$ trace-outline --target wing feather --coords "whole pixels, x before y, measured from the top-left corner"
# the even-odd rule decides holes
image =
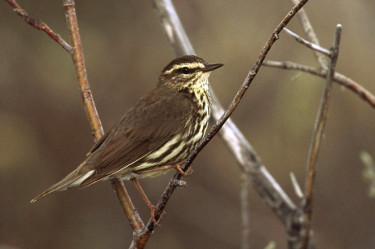
[[[144,97],[105,135],[104,139],[98,141],[98,145],[93,147],[93,150],[89,152],[88,157],[84,166],[85,170],[90,169],[95,169],[95,173],[82,182],[81,187],[85,187],[94,183],[117,172],[120,168],[131,167],[138,161],[154,151],[170,140],[175,135],[183,131],[186,125],[188,119],[192,114],[194,108],[192,102],[183,94],[174,91],[164,87],[159,86],[150,92]]]

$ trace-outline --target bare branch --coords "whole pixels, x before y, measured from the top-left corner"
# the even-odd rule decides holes
[[[343,86],[347,88],[355,93],[374,108],[375,108],[375,96],[361,85],[352,79],[342,74],[335,72],[333,80]],[[325,69],[312,67],[304,65],[289,61],[277,61],[267,60],[263,62],[263,66],[274,67],[289,70],[295,70],[304,72],[324,78],[328,77],[327,76],[328,70]]]
[[[279,217],[286,224],[291,224],[291,215],[295,213],[295,206],[283,191],[279,185],[274,181],[259,160],[249,144],[233,123],[229,125],[227,123],[226,127],[231,127],[232,131],[230,133],[238,135],[236,141],[240,146],[240,150],[236,150],[235,154],[238,161],[241,163],[240,166],[252,181],[254,185],[262,179],[263,186],[258,187],[257,190],[262,196],[268,196],[266,199]],[[221,117],[213,126],[205,139],[201,142],[196,151],[191,154],[183,168],[186,171],[197,155],[204,147],[216,134],[228,119],[238,105],[249,86],[259,70],[263,61],[271,48],[278,38],[280,32],[307,1],[308,0],[304,0],[295,5],[276,28],[267,41],[260,54],[255,64],[251,69],[242,86],[234,98],[226,112]],[[166,26],[164,22],[172,21],[172,17],[178,17],[170,0],[159,1],[155,0],[153,5],[157,6],[157,12],[162,6],[164,15],[160,15],[162,24],[169,29],[175,29],[179,27],[171,23]],[[169,183],[156,207],[155,219],[158,220],[172,194],[177,186],[175,182],[181,178],[180,174],[176,173]],[[138,237],[142,239],[142,243],[138,242],[138,238],[134,238],[131,246],[138,245],[137,248],[143,248],[145,245],[143,238],[148,236],[153,232],[155,225],[151,218],[147,225],[147,230]],[[215,100],[214,112],[222,113],[222,109],[215,109],[218,105],[216,97]],[[181,46],[177,43],[174,47],[179,45],[184,54],[195,52],[182,50],[188,46]],[[166,30],[166,31],[168,38],[175,37],[168,34],[171,32],[178,33],[172,30]],[[190,43],[185,35],[185,39],[179,39],[177,40],[186,43]],[[169,41],[174,44],[177,39],[173,39]],[[181,29],[179,33],[184,33]]]
[[[298,13],[297,15],[299,18],[303,28],[309,40],[313,43],[319,46],[320,46],[320,44],[316,34],[312,26],[306,13],[304,9],[302,8]],[[315,57],[316,56],[320,66],[323,68],[326,68],[327,62],[326,58],[321,53],[315,52],[314,53]],[[291,0],[292,4],[296,4],[300,1],[298,0]]]
[[[166,0],[162,1],[158,0],[153,0],[152,2],[154,9],[165,32],[170,43],[174,50],[176,57],[179,57],[188,54],[195,54],[194,50],[190,42],[185,42],[188,38],[184,29],[181,23],[178,15],[174,8],[173,4],[171,0]]]
[[[128,218],[130,225],[135,233],[140,233],[143,228],[144,228],[144,224],[140,217],[131,200],[129,194],[128,194],[123,182],[122,181],[117,179],[113,179],[111,183],[113,188],[122,207],[126,217]]]
[[[296,178],[295,174],[291,172],[290,175],[291,180],[293,188],[295,192],[297,197],[300,201],[302,203],[304,202],[305,198],[302,190]]]
[[[63,4],[65,9],[67,25],[70,33],[71,41],[73,48],[73,52],[72,56],[80,89],[85,111],[96,141],[103,136],[104,132],[96,107],[88,80],[82,46],[79,32],[74,0],[63,0]],[[124,212],[134,230],[140,230],[144,225],[135,209],[122,181],[118,179],[113,179],[111,182],[112,186],[115,191]]]
[[[339,47],[341,36],[342,27],[339,23],[336,28],[334,43],[331,52],[332,54],[324,90],[315,124],[313,135],[308,155],[308,170],[305,191],[305,195],[306,201],[303,208],[304,212],[305,220],[305,230],[302,236],[302,249],[307,249],[309,244],[312,212],[313,190],[315,174],[315,167],[322,138],[327,117],[329,103],[337,59],[338,59]]]
[[[323,54],[327,56],[331,56],[331,52],[328,50],[320,46],[308,41],[304,39],[300,36],[290,30],[285,27],[284,30],[286,33],[293,37],[296,41],[309,48],[313,50]]]
[[[73,54],[73,50],[71,46],[59,35],[52,30],[47,24],[32,17],[28,15],[28,13],[15,1],[17,0],[5,0],[8,4],[12,6],[14,11],[27,23],[35,28],[44,32],[51,38],[57,42],[60,46],[70,54],[72,55]]]
[[[265,60],[263,63],[264,66],[279,68],[281,69],[294,70],[305,72],[322,77],[326,78],[326,75],[320,75],[320,71],[314,67],[312,67],[297,63],[290,61],[279,61],[269,60]]]
[[[67,25],[70,33],[71,41],[73,48],[73,54],[72,56],[74,65],[76,70],[77,78],[79,85],[84,106],[95,140],[98,140],[104,133],[102,125],[94,102],[90,86],[88,80],[85,63],[81,40],[78,27],[78,23],[75,8],[75,4],[74,0],[63,0],[63,4],[65,9]]]

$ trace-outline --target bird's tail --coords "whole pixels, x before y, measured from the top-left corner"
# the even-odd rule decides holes
[[[70,188],[77,187],[86,179],[91,176],[94,172],[94,170],[91,170],[85,173],[81,173],[81,167],[79,167],[73,171],[65,177],[62,180],[51,186],[46,190],[31,200],[30,203],[33,203],[41,199],[54,192],[58,191],[62,191],[66,190]]]

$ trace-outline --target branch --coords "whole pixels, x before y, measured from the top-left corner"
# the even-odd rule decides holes
[[[324,90],[315,124],[313,135],[308,155],[308,171],[306,184],[305,188],[305,196],[306,200],[303,208],[305,220],[305,230],[302,235],[302,249],[307,249],[309,244],[311,224],[312,212],[313,191],[315,175],[315,167],[325,126],[327,117],[329,103],[337,59],[338,59],[339,47],[341,36],[342,27],[339,23],[336,28],[334,43],[331,52],[332,55],[330,59],[330,63]]]
[[[112,179],[111,182],[112,187],[114,191],[127,218],[134,233],[138,233],[144,228],[144,224],[137,211],[133,204],[131,199],[127,191],[123,182],[119,179]]]
[[[320,72],[324,72],[326,76],[326,83],[325,92],[328,97],[323,97],[321,104],[320,113],[326,112],[324,105],[328,105],[323,102],[328,102],[329,93],[328,89],[332,83],[332,80],[336,80],[355,92],[373,107],[375,107],[375,99],[373,95],[363,87],[349,78],[341,74],[335,72],[335,67],[338,55],[339,46],[341,35],[341,25],[337,25],[336,31],[329,68],[327,70],[327,62],[325,57],[320,53],[316,52],[314,53],[319,63],[321,68]],[[310,239],[311,229],[312,203],[313,195],[313,187],[315,171],[315,163],[319,147],[313,144],[320,143],[320,141],[318,129],[323,130],[326,117],[321,117],[322,122],[317,119],[314,132],[315,134],[309,152],[309,161],[308,176],[306,184],[306,202],[304,206],[304,215],[306,222],[305,230],[301,232],[302,240],[301,248],[308,248],[311,244],[311,237]],[[315,44],[319,46],[319,42],[310,22],[303,8],[298,15],[305,32],[311,41]],[[291,0],[294,4],[299,0]],[[323,127],[318,128],[319,125]]]
[[[290,176],[292,185],[297,198],[298,198],[299,203],[303,204],[303,203],[305,199],[303,192],[298,182],[294,173],[292,172],[291,171]]]
[[[302,8],[298,13],[297,15],[299,18],[303,28],[306,34],[310,41],[318,46],[320,46],[320,44],[316,34],[312,26],[306,13],[304,9]],[[316,56],[319,63],[322,68],[327,68],[327,61],[324,55],[315,51],[314,54]],[[300,1],[298,0],[291,0],[292,4],[296,4]]]
[[[336,72],[334,76],[334,81],[335,81],[345,86],[356,93],[364,100],[370,104],[375,109],[375,96],[361,85],[350,78],[342,74]],[[301,9],[297,15],[300,19],[301,24],[306,34],[311,41],[311,44],[314,44],[314,46],[320,47],[318,38],[314,30],[304,9]],[[323,55],[324,53],[317,52],[317,50],[314,50],[314,54],[317,58],[319,64],[321,69],[315,69],[309,72],[310,73],[326,78],[328,70],[327,67],[327,60]],[[295,33],[293,36],[298,40],[304,40],[299,37]],[[297,0],[291,0],[292,3],[295,4],[299,1]],[[305,42],[309,43],[308,41]]]
[[[251,180],[257,190],[268,202],[284,224],[290,224],[291,214],[295,214],[295,206],[277,183],[272,178],[263,166],[248,142],[233,123],[228,121],[226,126],[222,129],[231,129],[223,132],[223,137],[228,134],[235,135],[228,144],[235,155],[241,167]],[[198,147],[189,157],[183,168],[186,171],[197,155],[222,127],[229,118],[240,102],[243,96],[261,67],[262,63],[272,46],[276,41],[280,32],[287,24],[297,12],[308,0],[303,0],[293,7],[276,28],[267,41],[260,54],[255,64],[251,69],[241,87],[228,108],[216,123],[212,126],[210,131]],[[190,46],[184,46],[177,43],[179,41],[190,44],[186,35],[180,39],[175,39],[178,34],[185,34],[178,20],[177,24],[172,22],[179,18],[170,0],[159,1],[155,0],[153,2],[161,23],[166,29],[167,36],[178,54],[190,54],[195,52],[193,50],[189,51],[183,50]],[[170,181],[156,207],[155,218],[157,221],[178,184],[176,183],[181,179],[181,175],[176,173]],[[134,238],[132,243],[131,248],[144,248],[148,239],[155,228],[156,227],[151,218],[147,225],[147,229],[140,235]],[[218,117],[223,112],[218,103],[216,98],[214,98],[214,117]],[[257,186],[261,180],[263,186]]]
[[[171,0],[152,0],[152,2],[155,12],[159,19],[160,24],[163,28],[168,39],[174,51],[176,58],[184,55],[195,54],[194,50],[184,29],[181,23],[178,15],[175,9]]]
[[[15,1],[17,0],[5,0],[21,18],[27,23],[35,28],[44,32],[51,38],[57,42],[60,46],[70,54],[72,55],[73,54],[73,50],[71,46],[59,35],[52,30],[47,24],[32,17],[28,15],[28,13]]]
[[[332,80],[347,88],[355,93],[374,108],[375,108],[375,96],[361,85],[352,79],[336,71]],[[322,78],[327,78],[328,69],[317,68],[304,65],[289,61],[277,61],[267,60],[263,62],[264,66],[272,67],[289,70],[295,70],[312,74],[318,76]]]
[[[63,0],[63,4],[65,9],[67,25],[70,33],[71,41],[73,48],[73,53],[72,57],[75,68],[76,69],[77,79],[79,85],[84,106],[92,131],[96,141],[100,139],[100,138],[104,133],[103,129],[93,98],[87,75],[84,57],[80,35],[78,27],[78,23],[75,8],[75,4],[74,0]]]
[[[81,40],[79,32],[74,0],[63,0],[63,4],[65,9],[67,25],[70,33],[71,41],[73,48],[73,52],[72,56],[74,65],[76,70],[77,77],[85,110],[93,133],[96,141],[102,137],[104,133],[103,129],[96,107],[88,80],[86,70]],[[143,223],[135,209],[122,181],[118,179],[113,179],[111,182],[112,186],[115,191],[124,212],[134,230],[139,230],[144,226]]]
[[[284,30],[286,33],[293,37],[296,41],[309,48],[315,51],[323,54],[327,56],[331,56],[331,52],[328,50],[320,46],[308,41],[304,39],[300,36],[290,30],[285,27]]]

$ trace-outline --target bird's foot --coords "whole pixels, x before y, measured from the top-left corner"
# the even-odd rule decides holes
[[[193,173],[193,169],[190,167],[185,171],[184,172],[181,166],[183,165],[179,164],[174,164],[173,167],[178,173],[185,177],[189,176]]]
[[[163,216],[166,212],[163,210],[157,219],[156,219],[155,215],[156,217],[156,212],[158,211],[156,207],[157,206],[152,205],[150,206],[149,207],[149,208],[151,212],[151,219],[155,226],[159,226],[159,223]]]

